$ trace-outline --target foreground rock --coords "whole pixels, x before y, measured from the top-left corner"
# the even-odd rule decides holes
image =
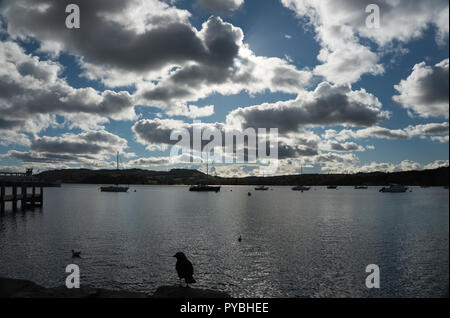
[[[86,287],[83,287],[79,289],[68,289],[64,286],[53,288],[45,288],[29,281],[16,279],[0,278],[0,298],[146,298],[150,297],[149,295],[124,291],[114,291],[102,289]]]
[[[231,296],[227,293],[210,290],[199,289],[174,286],[162,286],[157,289],[153,296],[155,298],[231,298]]]
[[[165,286],[158,288],[153,296],[147,294],[124,291],[115,291],[103,289],[87,287],[82,287],[79,289],[68,289],[64,286],[53,288],[45,288],[29,281],[16,279],[0,278],[0,298],[231,298],[228,294],[221,292],[199,289],[178,287],[176,286]]]

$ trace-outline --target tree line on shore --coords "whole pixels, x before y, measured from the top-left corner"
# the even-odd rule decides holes
[[[38,175],[44,182],[54,182],[84,184],[125,184],[148,185],[187,185],[201,183],[206,183],[214,185],[327,185],[349,186],[358,185],[377,186],[381,185],[398,184],[413,186],[449,186],[449,167],[437,168],[439,169],[416,171],[394,172],[389,173],[381,172],[346,174],[308,174],[265,177],[254,177],[228,178],[209,176],[197,170],[175,169],[168,171],[156,171],[136,169],[124,170],[101,170],[75,169],[55,170],[42,172]]]

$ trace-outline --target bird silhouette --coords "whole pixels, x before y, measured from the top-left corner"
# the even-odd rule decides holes
[[[179,252],[174,255],[174,256],[177,260],[176,265],[176,269],[178,276],[180,280],[180,288],[182,285],[182,279],[184,278],[187,288],[191,284],[196,283],[195,279],[193,278],[193,274],[194,270],[192,264],[187,258],[184,253],[180,252]]]
[[[81,258],[81,251],[79,251],[77,252],[72,249],[72,258]]]
[[[240,236],[239,235],[238,241],[241,242],[242,241],[242,237]]]

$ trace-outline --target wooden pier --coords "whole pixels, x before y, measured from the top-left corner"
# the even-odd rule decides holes
[[[12,209],[14,212],[18,210],[18,202],[20,202],[20,207],[22,211],[26,210],[28,208],[43,207],[44,191],[43,192],[44,184],[36,179],[28,173],[27,174],[13,173],[6,173],[0,172],[0,213],[4,213],[7,201],[12,203]],[[11,188],[11,194],[6,194],[6,188]]]

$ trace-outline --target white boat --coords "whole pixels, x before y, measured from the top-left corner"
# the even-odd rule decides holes
[[[407,192],[408,189],[409,188],[402,185],[394,184],[393,184],[388,187],[383,187],[383,188],[379,190],[379,192],[390,193],[402,193]]]
[[[256,191],[265,191],[269,190],[269,187],[264,187],[266,186],[262,185],[255,188]]]

